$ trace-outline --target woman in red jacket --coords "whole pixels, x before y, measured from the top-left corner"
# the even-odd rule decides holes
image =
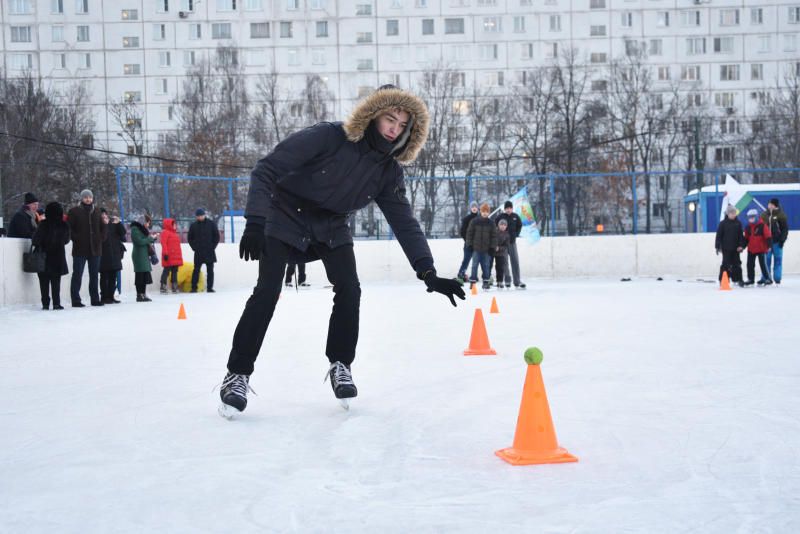
[[[772,283],[766,268],[765,257],[765,253],[769,251],[771,246],[771,228],[758,218],[758,213],[756,209],[751,209],[747,212],[748,224],[745,230],[745,238],[747,242],[748,257],[747,258],[747,272],[748,280],[745,285],[753,285],[755,272],[755,261],[758,257],[763,282],[759,281],[759,285],[768,285]]]
[[[163,230],[160,237],[162,248],[162,263],[163,269],[160,282],[160,291],[163,295],[167,293],[167,280],[169,275],[172,275],[171,283],[172,293],[178,293],[178,269],[183,263],[180,239],[177,233],[177,224],[175,220],[170,218],[163,219]]]

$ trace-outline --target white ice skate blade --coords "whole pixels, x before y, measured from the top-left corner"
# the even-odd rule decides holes
[[[224,403],[220,403],[218,410],[219,415],[224,418],[228,420],[232,420],[242,413],[237,409]]]
[[[338,399],[341,406],[344,410],[349,411],[350,409],[350,399],[348,398],[340,398],[342,399]]]

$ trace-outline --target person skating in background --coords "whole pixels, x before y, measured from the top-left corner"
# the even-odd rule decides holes
[[[478,203],[473,200],[470,204],[470,212],[462,218],[460,227],[459,234],[464,241],[463,248],[463,259],[458,271],[457,277],[460,281],[465,282],[468,280],[466,272],[472,258],[472,250],[467,241],[467,230],[472,220],[479,216],[479,210]]]
[[[137,293],[136,302],[150,302],[151,300],[146,293],[146,287],[153,282],[151,273],[152,269],[152,265],[150,259],[152,245],[158,237],[158,233],[150,233],[151,222],[151,218],[146,215],[143,223],[136,221],[131,223],[132,260],[135,273],[135,285]]]
[[[33,244],[45,253],[45,271],[38,274],[42,306],[44,310],[48,309],[52,299],[53,310],[62,310],[60,295],[61,277],[69,273],[66,259],[65,246],[70,240],[70,232],[68,224],[64,220],[63,208],[59,202],[50,202],[45,209],[45,219],[40,222],[32,239]]]
[[[715,241],[715,246],[717,254],[722,254],[722,261],[719,274],[719,280],[722,279],[723,272],[727,272],[731,281],[743,286],[740,253],[746,245],[742,225],[737,216],[737,210],[734,206],[730,205],[725,209],[726,217],[719,223]]]
[[[310,285],[306,283],[306,270],[304,262],[289,262],[287,265],[285,279],[285,285],[288,287],[292,286],[292,280],[295,275],[297,271],[297,286],[307,287]]]
[[[772,241],[769,226],[759,218],[757,210],[751,209],[747,212],[748,224],[745,228],[745,238],[747,242],[747,281],[744,285],[751,285],[754,283],[755,269],[755,261],[758,259],[762,277],[758,285],[771,284],[765,261],[765,254],[769,249]]]
[[[498,289],[507,288],[511,288],[511,282],[509,278],[504,283],[505,277],[508,273],[508,249],[510,242],[510,234],[508,230],[508,224],[506,219],[501,219],[497,221],[497,246],[493,254],[496,272],[496,285]]]
[[[100,208],[101,218],[106,227],[106,235],[102,245],[102,253],[100,261],[100,287],[101,301],[105,304],[116,304],[121,302],[114,298],[119,274],[122,269],[122,262],[124,247],[123,243],[126,239],[126,231],[118,216],[110,216],[105,208]]]
[[[504,271],[504,281],[506,287],[510,287],[512,280],[515,288],[526,289],[526,284],[521,281],[518,250],[517,245],[517,239],[520,235],[523,225],[520,216],[514,211],[512,202],[508,199],[504,204],[504,211],[496,217],[497,224],[504,219],[507,223],[509,236],[508,257],[511,269]],[[503,281],[497,280],[498,286]]]
[[[11,218],[7,232],[7,237],[12,238],[20,238],[31,239],[35,232],[41,217],[38,215],[39,203],[38,199],[31,191],[24,194],[24,203],[18,211]]]
[[[467,231],[467,244],[471,247],[473,251],[471,275],[470,280],[471,284],[477,283],[478,266],[480,265],[484,289],[489,289],[491,275],[490,258],[497,246],[497,228],[494,222],[489,218],[490,208],[488,204],[485,203],[480,206],[480,216],[472,220],[469,225]]]
[[[71,283],[70,287],[72,307],[84,307],[81,301],[80,292],[84,270],[87,264],[89,272],[89,292],[92,306],[102,306],[103,304],[100,298],[98,279],[103,240],[105,239],[106,227],[102,220],[100,212],[94,205],[92,191],[86,189],[80,192],[80,204],[70,209],[67,216],[73,244],[72,251],[73,263]]]
[[[215,251],[220,239],[218,228],[214,221],[208,218],[203,208],[198,208],[195,213],[196,221],[191,224],[188,234],[188,242],[194,253],[194,264],[191,282],[191,292],[197,292],[198,283],[202,265],[206,265],[207,278],[206,283],[206,290],[210,293],[214,293],[214,264],[217,260]]]
[[[772,243],[766,254],[766,263],[768,274],[763,277],[762,281],[769,279],[773,281],[777,284],[781,284],[782,272],[782,267],[783,249],[789,233],[788,219],[785,213],[780,206],[779,198],[773,198],[769,201],[766,212],[762,213],[761,217],[768,226],[770,230],[772,238]]]
[[[171,290],[173,294],[178,293],[178,268],[183,265],[183,261],[180,238],[177,232],[177,222],[171,218],[165,218],[162,225],[163,229],[160,238],[162,249],[162,265],[163,269],[160,280],[160,291],[163,295],[167,293],[167,287],[168,277],[171,276]]]

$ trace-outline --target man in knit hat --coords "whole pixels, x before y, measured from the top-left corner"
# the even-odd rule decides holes
[[[766,265],[769,275],[761,278],[760,283],[766,283],[769,278],[779,285],[782,277],[782,267],[783,249],[789,233],[788,220],[786,214],[780,207],[780,202],[778,198],[772,198],[769,202],[766,211],[760,215],[762,220],[769,226],[772,238],[772,243],[766,255]]]
[[[8,229],[8,237],[22,238],[31,239],[35,232],[40,218],[37,212],[39,205],[39,201],[33,193],[29,192],[24,194],[24,201],[22,206],[12,217]]]
[[[73,244],[72,250],[73,264],[71,283],[70,287],[72,306],[78,308],[86,306],[81,301],[80,293],[84,268],[88,263],[89,277],[89,292],[92,306],[102,306],[104,302],[100,299],[98,278],[102,249],[102,244],[105,238],[106,226],[102,220],[100,210],[95,208],[92,190],[86,189],[80,192],[81,201],[78,205],[70,209],[67,216]]]
[[[473,251],[467,242],[466,236],[468,227],[472,220],[479,216],[479,207],[477,202],[473,201],[470,204],[470,213],[463,217],[461,222],[459,234],[464,241],[463,250],[463,259],[458,271],[458,277],[462,282],[466,282],[468,279],[466,274],[466,270],[472,258]]]
[[[375,201],[383,212],[418,278],[425,283],[428,292],[442,293],[455,305],[454,297],[466,298],[459,282],[438,277],[428,244],[406,198],[402,164],[413,163],[427,139],[429,116],[425,103],[417,96],[393,86],[383,86],[357,104],[347,121],[340,123],[323,122],[299,131],[283,140],[253,168],[245,213],[247,223],[240,242],[240,257],[260,261],[258,282],[236,328],[220,395],[222,403],[218,412],[225,417],[232,417],[246,408],[250,376],[281,292],[286,263],[321,260],[334,290],[333,308],[329,322],[326,353],[329,364],[328,373],[335,396],[345,404],[358,393],[351,374],[359,331],[360,287],[347,215]]]

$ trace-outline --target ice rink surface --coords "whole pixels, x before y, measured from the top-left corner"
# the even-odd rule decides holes
[[[720,293],[715,285],[693,281],[531,280],[527,291],[481,293],[455,309],[441,296],[427,294],[421,283],[364,286],[358,358],[352,369],[360,394],[349,413],[340,408],[323,379],[328,365],[323,353],[332,292],[322,288],[284,291],[250,385],[257,391],[243,417],[231,423],[217,416],[218,393],[211,390],[223,378],[232,332],[249,292],[225,290],[222,279],[217,294],[153,296],[156,301],[87,309],[44,312],[27,307],[0,310],[0,533],[364,532],[375,533],[497,532],[800,533],[800,279],[789,277],[780,288],[755,288]],[[495,449],[511,446],[525,373],[522,351],[533,344],[545,352],[542,369],[560,444],[581,459],[577,464],[513,467],[494,456]],[[496,357],[464,357],[475,306],[483,307]],[[491,295],[498,298],[501,315],[487,315]],[[185,304],[189,320],[176,321],[180,301]]]

